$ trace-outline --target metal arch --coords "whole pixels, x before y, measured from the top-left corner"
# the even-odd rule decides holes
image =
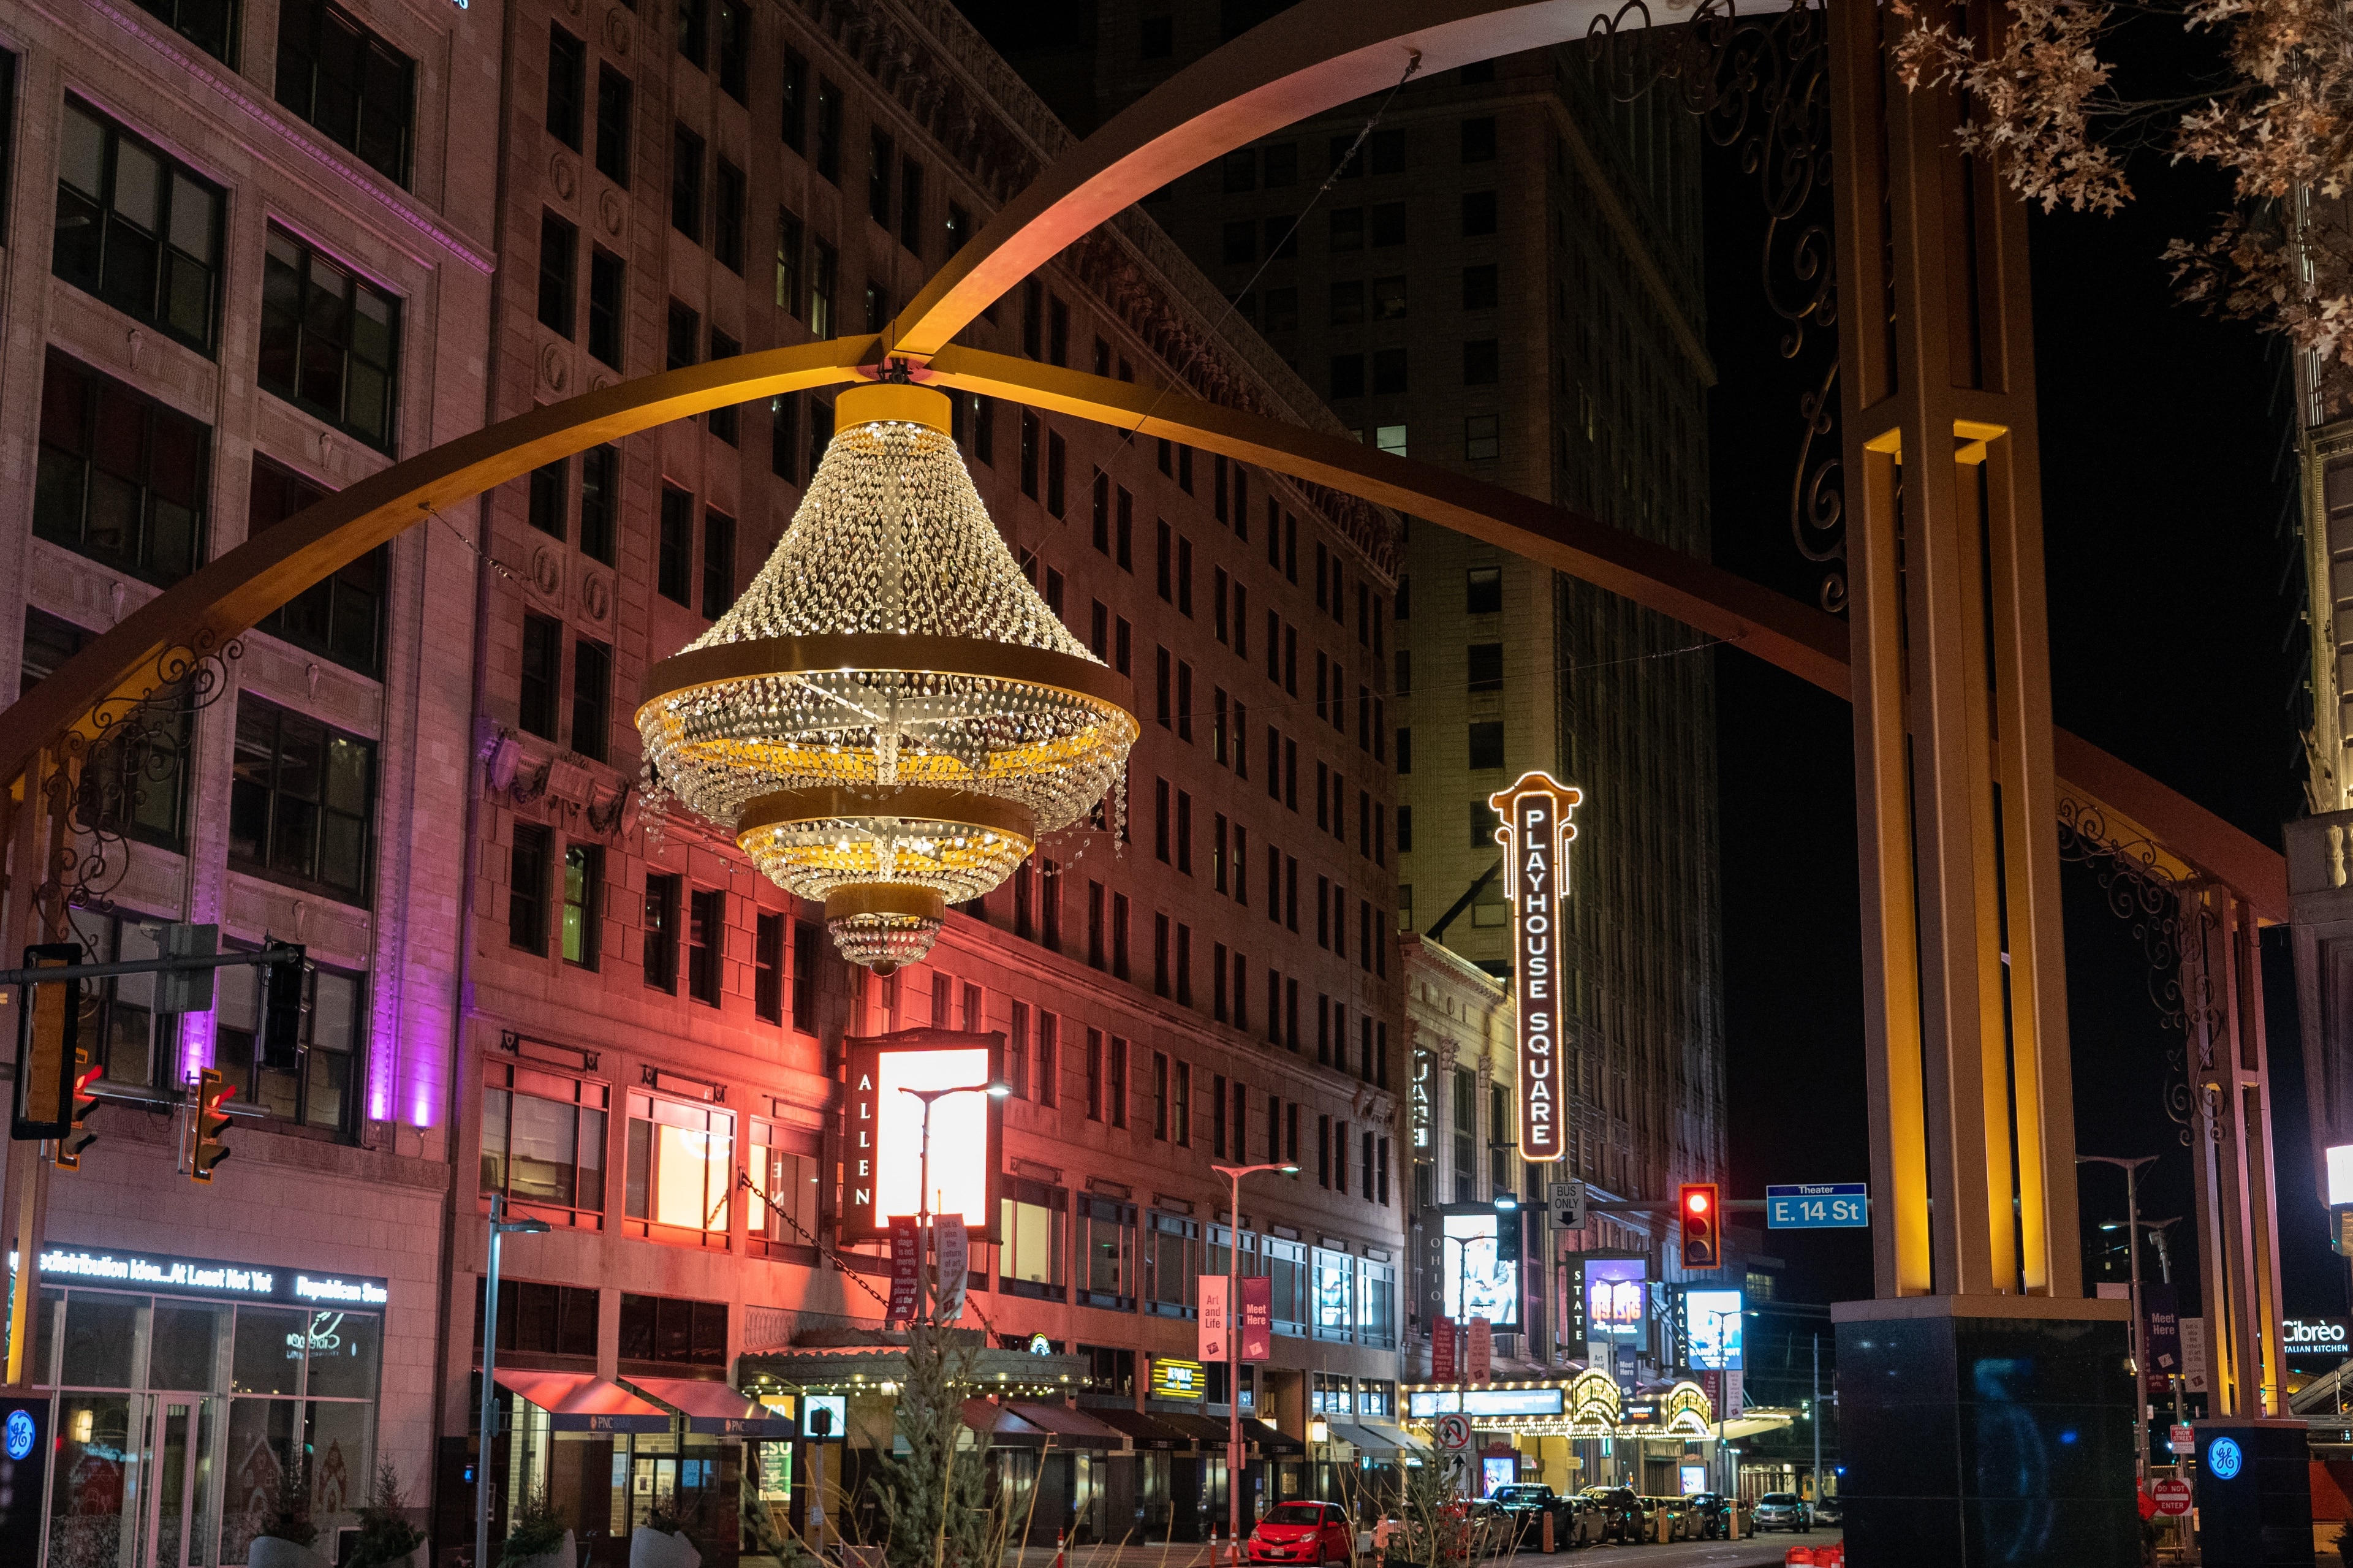
[[[1536,559],[1716,636],[1841,697],[1848,695],[1847,628],[1835,618],[1677,552],[1530,498],[1349,442],[1187,397],[946,343],[955,330],[1079,236],[1174,176],[1280,125],[1391,84],[1414,48],[1430,70],[1576,38],[1604,7],[1588,0],[1308,0],[1177,75],[1070,153],[997,215],[909,307],[886,338],[841,339],[751,354],[624,383],[515,416],[380,471],[215,560],[133,613],[0,715],[0,778],[19,791],[41,750],[70,732],[91,736],[105,706],[146,697],[149,672],[175,650],[227,641],[323,578],[440,509],[586,448],[722,405],[860,379],[889,352],[930,361],[927,379],[1196,445],[1396,507]],[[2142,825],[2150,836],[2244,894],[2266,920],[2287,919],[2285,859],[2151,778],[2063,731],[2054,742],[2068,779]]]

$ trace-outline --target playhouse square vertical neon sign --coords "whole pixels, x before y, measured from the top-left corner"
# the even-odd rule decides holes
[[[1514,998],[1516,1010],[1520,1159],[1532,1163],[1557,1161],[1567,1153],[1566,1110],[1562,1087],[1561,907],[1567,892],[1567,849],[1577,830],[1568,816],[1583,797],[1577,789],[1561,784],[1542,772],[1531,772],[1489,799],[1502,822],[1496,835],[1504,847],[1505,877],[1513,908]]]

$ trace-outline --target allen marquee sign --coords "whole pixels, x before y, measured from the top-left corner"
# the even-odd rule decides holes
[[[1581,801],[1581,791],[1561,784],[1541,772],[1531,772],[1489,800],[1502,821],[1496,836],[1504,847],[1504,878],[1513,912],[1513,964],[1517,1039],[1520,1159],[1532,1163],[1559,1160],[1567,1152],[1565,1095],[1562,1086],[1561,904],[1566,893],[1567,847],[1577,831],[1568,816]]]

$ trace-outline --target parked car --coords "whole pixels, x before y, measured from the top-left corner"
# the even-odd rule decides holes
[[[1652,1521],[1649,1540],[1658,1540],[1656,1520],[1662,1517],[1668,1521],[1664,1538],[1671,1542],[1701,1538],[1702,1524],[1687,1505],[1687,1500],[1681,1497],[1645,1496],[1641,1500]]]
[[[1824,1525],[1838,1526],[1842,1524],[1842,1507],[1839,1499],[1834,1493],[1817,1499],[1812,1510],[1814,1521]]]
[[[1549,1516],[1552,1521],[1555,1549],[1602,1539],[1603,1521],[1599,1513],[1581,1498],[1555,1493],[1547,1484],[1517,1483],[1499,1488],[1485,1504],[1490,1516],[1507,1524],[1517,1545],[1524,1550],[1542,1546],[1544,1519]]]
[[[1733,1500],[1722,1493],[1704,1492],[1688,1495],[1683,1501],[1699,1526],[1693,1534],[1694,1539],[1708,1540],[1729,1539]]]
[[[1765,1494],[1758,1500],[1752,1516],[1754,1530],[1759,1534],[1777,1529],[1810,1533],[1813,1523],[1812,1510],[1805,1501],[1793,1492],[1778,1491]]]
[[[1605,1540],[1623,1542],[1641,1542],[1648,1539],[1648,1515],[1641,1499],[1629,1489],[1596,1486],[1586,1489],[1582,1495],[1602,1516]]]
[[[1345,1513],[1335,1503],[1294,1501],[1279,1504],[1260,1520],[1248,1540],[1249,1560],[1254,1563],[1354,1564],[1354,1535]]]

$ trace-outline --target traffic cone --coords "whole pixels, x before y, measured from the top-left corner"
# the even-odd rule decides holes
[[[1057,1530],[1056,1553],[1053,1563],[1053,1568],[1066,1568],[1065,1531]]]

